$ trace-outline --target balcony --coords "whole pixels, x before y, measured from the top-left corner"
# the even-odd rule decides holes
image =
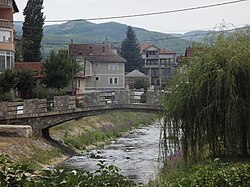
[[[9,7],[7,8],[12,7],[12,0],[0,0],[0,8],[5,7]]]
[[[13,22],[9,21],[10,20],[0,19],[0,28],[8,28],[13,29],[14,27],[14,26]]]

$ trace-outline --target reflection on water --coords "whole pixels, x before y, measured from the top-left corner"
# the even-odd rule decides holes
[[[96,164],[97,164],[99,160],[105,160],[109,164],[113,164],[121,169],[120,173],[132,179],[137,183],[141,183],[146,184],[151,180],[155,178],[156,174],[161,163],[158,158],[159,158],[159,150],[160,128],[159,123],[155,123],[149,126],[136,129],[131,132],[127,135],[123,137],[118,139],[100,150],[95,150],[83,156],[75,156],[69,159],[62,163],[62,166],[72,169],[78,169],[90,171],[96,170],[97,168]]]

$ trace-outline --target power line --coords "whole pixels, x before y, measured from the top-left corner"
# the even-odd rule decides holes
[[[243,2],[247,2],[249,0],[235,0],[237,1],[232,1],[221,3],[206,5],[194,7],[185,8],[181,9],[171,10],[155,12],[147,13],[136,14],[126,15],[115,16],[105,17],[90,18],[74,19],[56,20],[45,20],[45,22],[58,22],[75,21],[84,21],[82,20],[89,21],[105,20],[114,19],[120,19],[127,18],[140,17],[157,15],[174,13],[190,11],[194,10],[210,8],[214,7],[223,6],[231,4],[234,4]],[[17,22],[24,22],[22,21],[14,21]]]

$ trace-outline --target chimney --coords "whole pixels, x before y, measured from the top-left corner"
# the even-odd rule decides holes
[[[73,39],[71,39],[71,44],[74,44]]]

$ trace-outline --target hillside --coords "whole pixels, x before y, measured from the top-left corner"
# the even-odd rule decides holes
[[[45,26],[44,31],[44,38],[42,42],[45,53],[48,54],[49,50],[54,49],[67,48],[67,46],[73,38],[74,43],[99,43],[105,41],[106,39],[110,42],[120,45],[126,36],[127,25],[114,22],[112,22],[97,24],[91,22],[85,21],[70,21],[65,23],[53,25],[49,25]],[[136,33],[139,42],[145,42],[159,46],[159,47],[167,49],[183,54],[186,48],[192,44],[192,42],[167,34],[156,32],[149,31],[141,28],[133,28]],[[21,31],[21,25],[17,23],[16,28],[16,32]]]

